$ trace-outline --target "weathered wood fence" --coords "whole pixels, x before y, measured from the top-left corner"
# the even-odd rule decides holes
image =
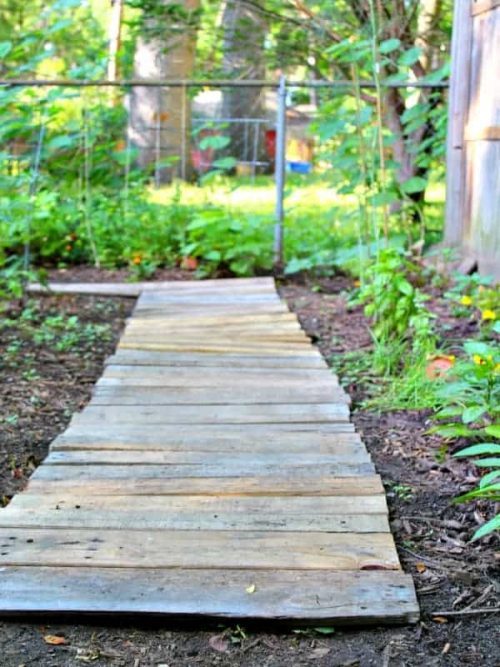
[[[500,0],[455,0],[450,99],[447,168],[447,199],[445,244],[460,248],[466,267],[472,269],[475,265],[482,274],[491,274],[500,280]]]

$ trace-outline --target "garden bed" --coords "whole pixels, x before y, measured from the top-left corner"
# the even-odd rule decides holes
[[[442,440],[425,433],[429,426],[429,412],[401,410],[381,413],[359,407],[367,386],[359,382],[362,366],[343,375],[354,398],[353,420],[362,434],[386,486],[393,528],[404,569],[414,575],[422,609],[422,622],[413,627],[330,632],[329,628],[306,632],[279,634],[242,628],[203,625],[203,629],[122,626],[50,625],[19,623],[0,623],[0,651],[3,667],[95,664],[145,667],[152,665],[308,665],[312,664],[344,667],[460,665],[471,664],[492,667],[498,664],[498,613],[478,613],[482,608],[498,608],[498,538],[493,536],[473,545],[468,540],[482,518],[481,504],[452,505],[450,499],[477,482],[475,469],[470,463],[451,459],[441,450]],[[65,296],[33,299],[30,316],[19,319],[20,310],[14,304],[8,314],[12,320],[0,330],[1,427],[0,492],[5,501],[24,486],[31,472],[45,456],[49,442],[65,428],[73,411],[82,408],[102,370],[103,359],[112,351],[132,300]],[[353,285],[346,277],[318,280],[306,278],[284,282],[280,290],[326,358],[347,351],[368,349],[372,341],[361,309],[347,309],[343,292]],[[431,306],[442,314],[443,335],[462,336],[468,324],[454,318],[437,297]],[[115,279],[116,275],[82,270],[57,276],[68,280]],[[53,635],[65,638],[60,646],[47,643]]]

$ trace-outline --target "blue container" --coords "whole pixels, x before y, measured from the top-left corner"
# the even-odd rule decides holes
[[[304,174],[310,174],[312,169],[312,165],[308,162],[292,161],[287,161],[287,166],[289,171],[293,173]]]

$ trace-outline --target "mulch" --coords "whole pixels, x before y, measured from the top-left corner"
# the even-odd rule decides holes
[[[367,444],[387,491],[391,522],[403,567],[414,576],[422,611],[421,623],[411,627],[338,630],[329,635],[311,630],[276,633],[270,628],[252,628],[201,622],[188,628],[165,623],[52,624],[0,622],[1,667],[37,665],[43,667],[90,664],[126,667],[218,665],[275,667],[283,665],[315,665],[333,667],[431,667],[435,665],[498,667],[499,613],[477,613],[484,609],[500,607],[499,557],[497,536],[470,544],[470,536],[489,510],[483,504],[453,505],[451,499],[477,482],[477,472],[470,463],[455,460],[442,451],[440,438],[428,435],[429,412],[401,410],[380,413],[361,407],[367,389],[354,377],[345,380],[354,398],[353,419]],[[5,505],[13,494],[23,488],[30,475],[46,454],[49,443],[65,428],[73,412],[83,406],[101,372],[104,358],[112,352],[133,300],[66,296],[34,298],[32,306],[38,312],[76,314],[83,324],[108,324],[110,335],[84,342],[70,350],[58,351],[48,344],[35,344],[16,320],[20,312],[17,304],[12,304],[9,315],[15,322],[0,331],[0,494]],[[318,278],[300,276],[282,283],[280,290],[326,358],[338,353],[368,349],[372,342],[362,309],[347,307],[346,293],[353,285],[348,277]],[[456,339],[466,326],[471,336],[474,326],[454,319],[438,296],[432,305],[447,324],[443,331]],[[116,272],[104,276],[94,269],[81,269],[50,277],[69,281],[117,279]],[[190,279],[186,272],[164,273],[163,279]],[[46,643],[52,634],[65,638],[60,646]]]

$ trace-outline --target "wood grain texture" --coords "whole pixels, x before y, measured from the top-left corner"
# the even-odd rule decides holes
[[[225,453],[235,455],[262,453],[283,455],[291,457],[297,454],[315,453],[342,456],[355,455],[358,451],[367,452],[358,435],[352,431],[330,434],[316,433],[312,431],[298,433],[291,431],[271,432],[264,435],[253,430],[249,433],[229,430],[219,434],[197,432],[192,435],[160,432],[155,429],[145,429],[117,430],[81,429],[71,428],[54,440],[50,447],[50,451],[85,451],[134,453],[154,455],[181,455],[195,452],[215,456]]]
[[[235,619],[291,620],[294,624],[328,620],[336,625],[417,621],[418,609],[411,579],[402,573],[389,525],[384,490],[369,455],[349,419],[348,397],[276,292],[271,278],[259,279],[151,284],[79,286],[86,293],[140,296],[115,354],[110,358],[88,406],[74,416],[66,432],[56,438],[44,463],[33,474],[26,489],[0,511],[0,614],[51,613],[158,614],[168,616],[210,616]]]
[[[223,564],[225,569],[301,569],[352,570],[375,569],[398,570],[400,566],[390,533],[327,533],[323,532],[207,531],[157,530],[151,533],[136,530],[62,529],[28,528],[0,528],[0,565],[33,566],[82,567],[91,564],[95,567],[128,568],[216,568]]]
[[[153,451],[129,451],[123,452],[99,450],[95,451],[82,450],[64,451],[52,451],[45,460],[45,465],[84,465],[88,464],[109,465],[139,465],[143,466],[174,465],[213,465],[215,459],[220,468],[271,465],[280,465],[286,468],[308,465],[345,465],[370,462],[370,457],[363,447],[355,448],[351,446],[342,452],[317,453],[308,451],[301,453],[295,452],[291,454],[286,451],[256,452],[231,452],[227,454],[218,451],[216,457],[213,452],[188,451],[184,450],[175,452]]]
[[[176,368],[181,367],[185,368],[192,367],[203,368],[210,367],[240,369],[248,368],[257,369],[274,368],[286,370],[299,369],[322,369],[327,370],[327,364],[316,349],[313,353],[288,355],[285,359],[271,355],[264,355],[260,353],[242,355],[237,353],[228,354],[185,352],[169,352],[123,349],[108,358],[105,362],[107,366],[121,365],[136,366],[147,368]]]
[[[302,624],[320,621],[349,626],[385,623],[412,623],[418,621],[419,613],[411,577],[397,571],[342,572],[305,570],[235,570],[215,569],[209,570],[151,569],[147,570],[95,568],[85,567],[76,568],[30,567],[4,567],[0,572],[0,586],[4,593],[0,597],[0,611],[14,613],[107,613],[111,615],[133,613],[196,617],[201,616],[241,619],[282,620],[291,619]],[[256,586],[253,594],[246,593],[249,586]]]
[[[137,479],[132,476],[124,479],[83,479],[49,480],[32,477],[27,491],[42,494],[60,494],[87,493],[93,496],[101,495],[140,496],[187,495],[216,496],[266,496],[270,495],[289,496],[355,496],[376,495],[385,493],[379,475],[370,475],[343,477],[318,473],[316,476],[298,474],[285,476],[282,471],[274,476],[251,475],[242,478],[221,476],[215,477],[188,477],[153,479]]]
[[[97,385],[93,393],[93,405],[112,405],[116,406],[133,405],[220,405],[243,404],[303,404],[334,403],[349,404],[349,398],[343,391],[332,385],[325,388],[314,386],[307,391],[301,386],[290,388],[286,386],[278,387],[249,387],[244,385],[235,387],[224,385],[198,387],[168,387],[160,386],[154,387],[142,385],[125,385],[121,383],[115,386]]]
[[[349,421],[349,408],[344,404],[325,404],[276,404],[258,405],[246,404],[213,406],[209,405],[147,406],[136,405],[132,406],[100,406],[91,404],[82,411],[73,416],[71,424],[110,424],[116,422],[123,424],[131,423],[168,424],[212,424],[295,423],[321,423]]]

